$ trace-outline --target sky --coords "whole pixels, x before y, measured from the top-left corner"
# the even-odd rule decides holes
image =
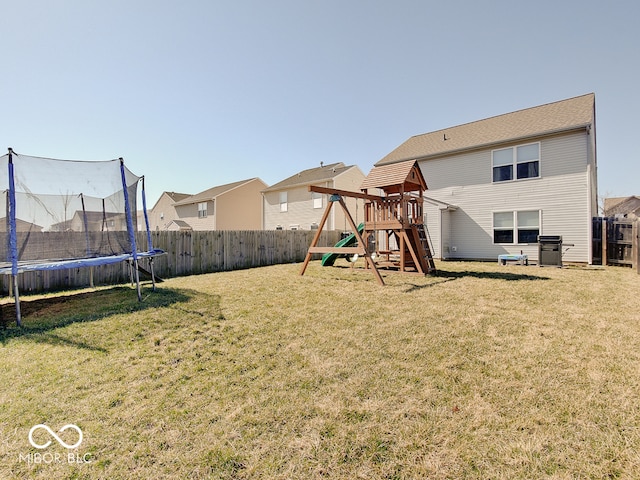
[[[58,0],[1,1],[3,24],[0,51],[4,67],[1,80],[0,148],[10,147],[21,154],[71,160],[105,160],[123,157],[130,171],[144,176],[149,209],[165,190],[194,194],[218,185],[259,177],[270,186],[302,170],[336,162],[359,166],[366,176],[376,162],[412,136],[589,93],[595,93],[598,179],[600,197],[640,195],[640,153],[635,141],[640,115],[640,3],[635,0],[592,1],[576,0],[486,0],[482,2],[413,0]]]

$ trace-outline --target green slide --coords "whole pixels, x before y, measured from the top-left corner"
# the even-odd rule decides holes
[[[327,253],[322,256],[322,260],[321,262],[322,266],[332,266],[337,258],[344,256],[344,254]],[[349,236],[341,240],[335,244],[335,247],[346,247],[354,245],[357,241],[355,234],[350,234]],[[360,234],[362,234],[364,230],[364,223],[361,223],[357,229]]]

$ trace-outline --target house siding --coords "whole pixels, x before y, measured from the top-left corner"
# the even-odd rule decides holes
[[[204,201],[191,204],[175,206],[179,221],[180,219],[188,223],[193,228],[191,229],[201,231],[208,230],[215,230],[215,221],[214,205],[212,201],[207,201],[207,216],[203,218],[198,218],[198,203],[204,203]]]
[[[312,194],[308,189],[308,185],[304,185],[276,191],[268,191],[263,194],[263,217],[264,230],[273,230],[280,226],[285,230],[291,229],[293,225],[302,230],[310,230],[312,224],[319,225],[330,198],[326,195],[322,195],[322,208],[314,208]],[[357,167],[353,167],[330,180],[322,182],[316,182],[312,185],[358,192],[365,175]],[[343,210],[336,204],[331,211],[324,227],[325,230],[351,230]],[[345,203],[356,223],[363,221],[363,202],[350,197],[344,197]],[[283,190],[287,192],[287,212],[280,212],[280,194]]]
[[[324,209],[314,209],[312,203],[311,195],[306,186],[282,190],[287,192],[287,212],[280,212],[280,192],[271,192],[266,196],[269,200],[268,204],[267,229],[274,229],[280,225],[285,231],[294,227],[300,229],[309,230],[313,222],[319,223]]]
[[[165,230],[173,220],[178,218],[176,210],[172,204],[176,202],[166,193],[163,193],[157,202],[150,211],[148,211],[149,226],[152,231],[158,231]],[[160,218],[162,214],[163,218]]]
[[[217,193],[211,189],[181,201],[182,205],[176,205],[177,219],[186,222],[194,231],[221,230],[261,230],[262,218],[261,212],[262,206],[262,191],[267,185],[259,177],[241,182],[237,182],[231,186],[222,186],[226,188],[217,187]],[[207,203],[207,216],[202,218],[198,217],[198,207],[199,203]]]
[[[428,185],[426,196],[459,207],[453,212],[440,211],[440,206],[426,203],[427,224],[434,246],[435,255],[442,258],[478,259],[495,260],[499,254],[524,252],[537,261],[538,253],[538,244],[517,244],[509,245],[493,243],[493,213],[505,211],[541,210],[540,234],[553,235],[562,235],[564,243],[574,243],[574,247],[566,248],[563,257],[565,261],[588,262],[590,258],[590,222],[592,203],[591,193],[593,189],[588,166],[591,162],[588,136],[584,132],[540,139],[540,178],[508,182],[492,183],[492,170],[491,149],[482,150],[438,159],[423,160],[420,165]],[[529,142],[520,142],[503,146],[521,145]]]
[[[335,178],[335,188],[348,191],[359,192],[360,188],[365,176],[359,168],[352,168]],[[356,225],[364,221],[364,200],[352,197],[342,197]],[[342,209],[335,205],[332,210],[335,216],[334,220],[335,229],[338,230],[348,231],[352,230]],[[324,196],[325,205],[328,200],[327,196]]]
[[[262,218],[262,201],[261,192],[267,185],[259,179],[254,179],[241,186],[228,191],[216,197],[215,214],[216,230],[260,230]]]

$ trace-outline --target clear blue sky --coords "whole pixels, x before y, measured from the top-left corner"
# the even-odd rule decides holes
[[[2,52],[0,148],[12,147],[19,153],[65,159],[100,160],[124,157],[132,172],[145,176],[150,207],[165,189],[193,194],[217,185],[260,176],[269,186],[303,169],[339,161],[358,165],[366,175],[376,162],[411,136],[592,92],[596,94],[599,195],[613,196],[640,195],[640,94],[640,3],[636,1],[516,0],[459,1],[397,0],[224,0],[24,0],[2,3]]]

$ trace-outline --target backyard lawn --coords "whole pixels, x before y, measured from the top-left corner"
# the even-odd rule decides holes
[[[640,275],[627,268],[570,267],[561,269],[468,262],[440,262],[438,275],[428,277],[382,272],[387,286],[379,286],[372,273],[344,266],[324,268],[313,261],[304,276],[299,276],[300,263],[172,279],[159,284],[157,293],[145,284],[142,304],[128,285],[23,298],[23,329],[14,326],[11,300],[3,298],[5,327],[0,334],[0,478],[139,479],[567,479],[640,478]]]

